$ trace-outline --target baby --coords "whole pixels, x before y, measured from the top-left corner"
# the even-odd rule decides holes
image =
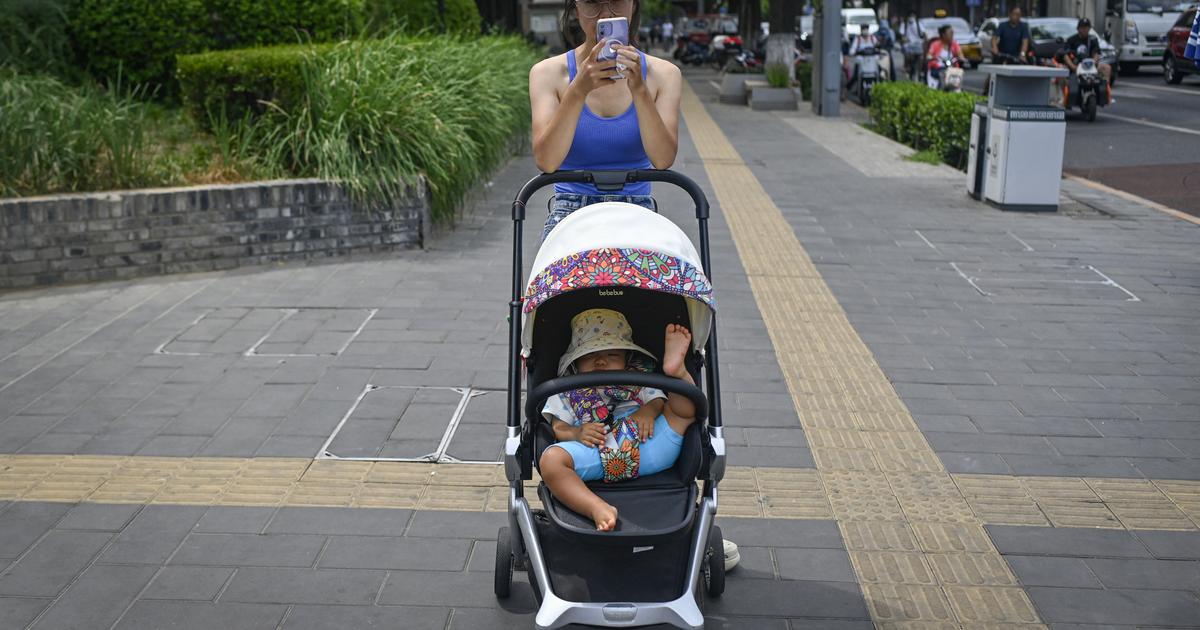
[[[573,390],[549,399],[542,410],[559,442],[546,449],[540,460],[540,474],[552,493],[571,509],[594,520],[597,530],[610,531],[617,525],[617,510],[590,490],[583,481],[602,480],[613,482],[661,472],[673,466],[681,450],[685,429],[695,421],[695,407],[689,399],[679,394],[665,394],[658,389],[616,385]],[[593,309],[582,312],[571,319],[572,340],[559,365],[559,374],[612,370],[653,371],[654,356],[633,342],[631,328],[622,313],[607,309]],[[683,362],[693,339],[685,326],[670,324],[665,329],[663,373],[695,385]]]

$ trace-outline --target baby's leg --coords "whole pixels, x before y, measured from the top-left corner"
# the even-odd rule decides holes
[[[576,512],[593,518],[597,529],[601,531],[610,531],[615,527],[617,520],[617,510],[590,490],[575,471],[571,455],[563,448],[550,447],[544,451],[540,461],[540,470],[541,476],[554,496]]]

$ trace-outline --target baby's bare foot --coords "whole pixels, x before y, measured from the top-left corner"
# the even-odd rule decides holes
[[[684,360],[689,349],[692,339],[690,331],[686,327],[676,324],[668,324],[666,328],[664,348],[663,369],[665,374],[677,378],[683,378],[686,373],[684,365]]]
[[[597,507],[594,508],[591,515],[598,531],[610,531],[615,528],[617,521],[617,509],[603,501],[599,501]]]

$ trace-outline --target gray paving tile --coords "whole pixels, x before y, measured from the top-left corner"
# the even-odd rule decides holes
[[[238,533],[255,534],[260,533],[276,512],[276,508],[260,507],[214,506],[208,509],[193,530],[198,533]]]
[[[1022,585],[1027,586],[1047,586],[1077,588],[1103,588],[1101,583],[1089,568],[1089,562],[1079,558],[1065,558],[1057,557],[1008,555],[1004,557]],[[1139,561],[1122,559],[1113,561],[1119,563],[1130,563]]]
[[[284,507],[278,511],[267,527],[267,533],[320,534],[394,536],[401,535],[412,514],[411,510],[389,509],[375,509]]]
[[[115,627],[120,630],[160,630],[168,627],[174,630],[210,630],[214,628],[225,630],[259,630],[263,628],[275,628],[283,618],[288,606],[282,605],[223,603],[218,604],[194,602],[155,601],[137,601]]]
[[[1043,620],[1051,623],[1058,622],[1105,624],[1131,624],[1150,626],[1189,626],[1200,618],[1200,600],[1194,594],[1178,591],[1162,591],[1115,589],[1102,590],[1031,587],[1027,591]]]
[[[967,474],[1000,474],[1009,475],[1014,474],[1011,467],[1001,455],[988,453],[937,453],[947,472]]]
[[[498,513],[454,512],[449,511],[419,511],[414,513],[412,520],[405,535],[411,537],[446,538],[464,538],[482,540],[494,540],[499,528],[506,525],[505,515]]]
[[[275,567],[308,567],[312,566],[325,543],[327,537],[318,535],[278,534],[196,534],[188,536],[170,561],[171,565],[252,566]]]
[[[725,595],[709,605],[710,614],[752,615],[796,617],[869,619],[869,615],[857,584],[841,582],[784,581],[751,580],[732,581],[727,582]]]
[[[868,621],[856,621],[825,619],[816,620],[792,619],[788,621],[789,630],[817,630],[821,629],[834,630],[875,630],[876,626],[872,623]]]
[[[32,628],[39,629],[75,629],[86,630],[109,627],[117,620],[155,573],[155,567],[145,566],[96,565],[87,569],[45,613]]]
[[[1092,558],[1085,561],[1092,571],[1107,588],[1139,588],[1175,590],[1200,591],[1200,562],[1189,560],[1157,560]]]
[[[336,536],[331,538],[319,562],[319,568],[352,568],[375,569],[456,571],[464,570],[473,541],[465,539],[449,539],[445,540],[372,536],[368,537],[350,536]]]
[[[208,508],[202,507],[149,505],[142,510],[100,557],[100,562],[130,564],[164,564]]]
[[[0,558],[14,558],[18,556],[59,521],[71,508],[70,504],[61,503],[17,502],[9,505],[0,512]]]
[[[483,572],[439,572],[404,571],[391,573],[379,596],[379,605],[423,605],[459,607],[480,605],[480,593],[494,598],[491,594],[493,576]],[[527,588],[519,588],[514,584],[510,600],[504,604],[507,609],[528,612],[536,611],[532,591]]]
[[[1038,436],[1012,435],[973,435],[961,433],[945,433],[928,431],[924,433],[932,447],[939,452],[973,452],[999,454],[1015,453],[1022,454],[1053,455],[1054,451],[1045,438]]]
[[[0,597],[0,627],[7,628],[24,628],[43,610],[51,604],[51,599],[34,598]]]
[[[179,566],[168,566],[161,569],[140,598],[145,599],[185,600],[211,601],[216,597],[223,585],[227,582],[234,572],[234,568]]]
[[[1151,554],[1155,557],[1161,559],[1177,559],[1200,560],[1200,532],[1148,531],[1134,531],[1134,535],[1149,548]]]
[[[370,605],[374,602],[386,575],[384,571],[329,569],[261,568],[240,568],[221,597],[220,602]],[[487,593],[486,589],[475,593]]]
[[[787,580],[811,580],[825,582],[857,582],[855,574],[846,551],[834,549],[810,549],[781,548],[773,550],[781,578]]]
[[[83,503],[73,506],[62,520],[57,523],[55,528],[62,530],[75,529],[79,530],[118,531],[124,528],[137,513],[142,509],[141,505]]]
[[[1040,555],[1070,557],[1082,557],[1149,558],[1150,554],[1146,547],[1130,533],[1122,530],[1111,530],[993,525],[986,525],[986,529],[999,552],[1006,555]]]
[[[1117,437],[1095,438],[1067,437],[1049,437],[1049,442],[1060,452],[1065,455],[1091,455],[1141,457],[1184,457],[1183,453],[1168,440],[1145,438],[1121,438]]]
[[[1200,460],[1194,459],[1158,459],[1130,458],[1128,461],[1147,478],[1162,479],[1200,480]]]
[[[445,628],[450,612],[449,608],[425,606],[378,606],[368,607],[346,606],[316,606],[300,605],[292,608],[282,626],[282,630],[323,630],[334,628]]]
[[[809,449],[797,446],[747,446],[742,448],[732,449],[728,454],[728,464],[734,466],[756,466],[798,468],[815,468],[815,463]],[[797,433],[796,437],[803,438],[802,433]]]
[[[1121,458],[1102,456],[1048,456],[1007,454],[1003,456],[1013,474],[1037,476],[1062,476],[1079,477],[1084,476],[1130,478],[1138,478],[1143,476],[1129,461]]]
[[[454,608],[448,627],[449,630],[488,630],[492,629],[501,630],[523,630],[532,626],[533,610],[527,611],[519,609],[513,611],[497,608],[464,608]],[[518,586],[514,585],[513,589],[514,593],[518,592]],[[519,589],[522,592],[528,591],[527,587]],[[528,595],[531,600],[533,595]]]
[[[774,560],[772,556],[772,549],[765,547],[753,547],[742,544],[739,548],[740,562],[727,576],[728,579],[777,579]],[[836,551],[834,550],[820,550],[824,551]]]
[[[112,534],[98,532],[52,531],[43,538],[24,556],[7,570],[0,578],[0,595],[52,597],[56,595],[80,573],[112,538]]]

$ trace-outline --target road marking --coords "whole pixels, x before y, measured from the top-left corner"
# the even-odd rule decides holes
[[[1157,202],[1152,201],[1125,191],[1120,190],[1092,180],[1069,174],[1064,174],[1065,178],[1074,181],[1091,188],[1112,194],[1133,202],[1143,205],[1200,226],[1200,218],[1169,207]]]
[[[791,225],[686,82],[681,110],[729,228],[801,424],[808,438],[819,476],[845,480],[837,492],[827,489],[831,507],[847,546],[857,539],[871,550],[898,537],[916,540],[927,561],[934,553],[952,556],[951,567],[983,562],[997,570],[1003,584],[1019,583],[991,542],[980,519],[944,467],[800,243]],[[899,621],[934,623],[1041,623],[1023,588],[976,584],[968,594],[945,573],[935,575],[935,583],[905,583],[905,573],[865,574],[861,565],[854,567],[873,621],[880,626]],[[885,578],[887,583],[871,584],[868,577]],[[982,560],[967,556],[970,552],[988,556]],[[854,369],[854,378],[845,378],[847,369]]]
[[[1102,118],[1109,118],[1124,122],[1172,131],[1174,132],[1200,136],[1200,130],[1184,128],[1146,120],[1126,117],[1107,113],[1102,113],[1097,115]]]
[[[1155,86],[1137,83],[1122,82],[1119,87],[1114,86],[1114,89],[1119,89],[1123,91],[1128,88],[1132,88],[1155,91],[1182,94],[1192,96],[1200,96],[1200,90],[1190,90],[1182,88],[1176,88],[1164,86]]]

